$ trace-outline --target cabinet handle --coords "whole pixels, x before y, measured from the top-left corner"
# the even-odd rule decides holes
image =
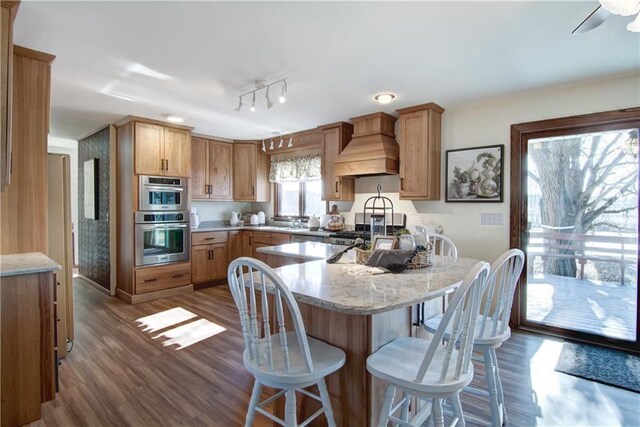
[[[164,159],[161,159],[161,170],[164,170]]]
[[[184,274],[176,274],[172,275],[172,278],[179,278],[184,276]]]
[[[338,188],[338,184],[339,184],[337,180],[335,183],[335,193],[338,193],[339,192]]]
[[[255,186],[252,186],[252,193],[251,194],[252,196],[255,195]]]
[[[169,169],[169,163],[168,159],[165,160],[166,164],[166,169],[164,169],[168,171]]]
[[[400,182],[400,188],[403,192],[404,190],[404,179],[405,178],[401,177]]]
[[[147,279],[143,281],[144,283],[148,282],[152,282],[157,281],[157,278],[153,278],[151,279]]]
[[[249,245],[251,246],[253,244],[252,241],[252,236],[249,236]]]
[[[212,194],[212,185],[209,185],[209,194]]]
[[[214,240],[217,238],[213,237],[208,237],[206,238],[202,239],[204,240]]]

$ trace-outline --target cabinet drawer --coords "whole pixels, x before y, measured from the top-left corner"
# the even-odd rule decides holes
[[[271,234],[270,232],[260,231],[253,231],[253,239],[254,243],[271,244]]]
[[[191,263],[179,263],[164,266],[154,267],[149,267],[137,269],[135,273],[136,290],[136,294],[140,294],[155,291],[181,286],[191,284]]]
[[[222,243],[227,242],[228,238],[228,232],[224,231],[220,231],[218,232],[204,232],[192,233],[192,246],[196,245],[205,244]]]
[[[288,233],[272,233],[271,237],[271,241],[272,245],[278,245],[283,244],[290,243],[291,239],[291,235]]]

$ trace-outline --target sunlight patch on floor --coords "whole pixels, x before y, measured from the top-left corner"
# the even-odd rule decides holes
[[[148,332],[155,332],[170,326],[176,325],[190,319],[197,317],[197,315],[181,307],[176,307],[171,309],[167,310],[151,315],[137,319],[136,322],[141,323],[140,327],[144,328],[143,331]]]
[[[569,375],[554,373],[554,369],[562,348],[562,341],[544,341],[538,350],[530,360],[530,371],[536,374],[531,376],[532,387],[540,410],[540,416],[537,420],[536,426],[563,426],[567,425],[576,426],[619,426],[623,425],[623,417],[614,400],[602,392],[602,385],[585,381]]]
[[[161,337],[170,338],[163,342],[163,346],[178,345],[176,350],[180,350],[200,341],[204,340],[225,331],[225,328],[206,319],[201,319],[164,332],[152,338],[157,339]]]

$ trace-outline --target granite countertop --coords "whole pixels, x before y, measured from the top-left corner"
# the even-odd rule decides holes
[[[386,273],[382,274],[372,274],[369,267],[355,263],[355,254],[351,250],[335,264],[328,264],[323,260],[313,261],[290,265],[274,269],[295,296],[297,301],[329,310],[348,314],[369,315],[406,307],[453,292],[471,269],[480,260],[465,258],[460,258],[456,261],[421,269],[407,270],[397,274]],[[281,253],[285,256],[293,256],[294,246],[288,244],[271,247],[261,248],[268,253]],[[327,247],[325,254],[331,250]],[[315,245],[325,245],[320,242]]]
[[[61,269],[61,266],[43,254],[38,252],[28,253],[4,255],[0,255],[0,277],[4,277],[28,274],[42,273],[55,271]]]
[[[191,232],[229,231],[236,230],[261,231],[271,231],[292,234],[298,234],[316,236],[327,237],[332,233],[320,230],[318,231],[311,231],[307,228],[297,228],[263,225],[257,226],[253,225],[231,226],[228,221],[202,221],[197,228],[191,228]]]
[[[345,249],[346,247],[342,245],[327,244],[319,242],[304,242],[300,243],[293,243],[257,248],[257,252],[275,255],[285,256],[303,259],[311,261],[316,260],[325,260],[336,253]]]

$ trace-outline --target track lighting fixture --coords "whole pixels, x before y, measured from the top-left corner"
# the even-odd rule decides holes
[[[264,141],[263,139],[262,144],[262,151],[266,153],[267,150],[266,149],[265,139]]]
[[[284,143],[283,137],[281,136],[280,135],[280,140],[278,146],[278,148],[282,148]]]
[[[280,103],[284,103],[286,102],[286,98],[285,95],[287,91],[287,84],[286,80],[287,79],[283,80],[283,86],[282,84],[281,94],[278,100],[279,100]]]
[[[289,148],[293,147],[293,139],[291,134],[289,140],[287,147]]]
[[[270,141],[269,151],[270,150],[274,150],[274,147],[273,136]]]
[[[277,84],[282,83],[281,93],[278,99],[279,103],[284,103],[286,101],[287,85],[287,78],[282,78],[284,79],[277,80],[267,84],[264,80],[259,80],[255,82],[255,89],[251,90],[239,95],[239,103],[237,108],[235,109],[236,113],[239,113],[243,104],[242,100],[244,96],[252,95],[252,103],[250,109],[251,113],[257,111],[256,102],[256,92],[266,88],[265,96],[267,109],[271,109],[274,104],[270,96],[270,87]]]

